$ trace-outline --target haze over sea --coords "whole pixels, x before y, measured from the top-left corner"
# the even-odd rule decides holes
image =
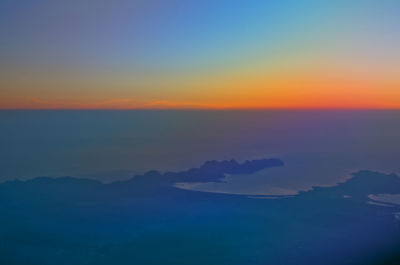
[[[284,160],[285,166],[266,170],[247,176],[229,176],[221,183],[202,183],[178,184],[178,186],[191,189],[218,192],[248,194],[295,194],[300,190],[308,190],[313,186],[333,185],[348,178],[352,172],[360,170],[400,173],[400,148],[400,111],[394,110],[228,110],[217,111],[173,110],[166,111],[148,110],[110,111],[106,110],[9,110],[0,112],[0,182],[17,178],[23,180],[39,176],[91,178],[107,183],[130,178],[136,174],[156,169],[162,171],[179,171],[197,167],[207,160],[226,160],[235,159],[240,162],[249,159],[276,157]]]

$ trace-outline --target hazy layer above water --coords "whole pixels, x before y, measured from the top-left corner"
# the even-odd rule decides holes
[[[368,169],[389,172],[400,172],[400,165],[397,160],[400,155],[400,111],[394,111],[0,111],[0,181],[16,178],[24,179],[40,176],[63,176],[88,177],[108,182],[130,177],[134,174],[154,169],[165,171],[175,171],[195,167],[207,160],[227,160],[234,158],[240,161],[247,159],[278,157],[285,161],[285,167],[237,180],[229,178],[229,184],[200,184],[195,189],[239,193],[276,193],[282,189],[291,192],[317,185],[330,185],[346,177],[348,173],[360,169]]]

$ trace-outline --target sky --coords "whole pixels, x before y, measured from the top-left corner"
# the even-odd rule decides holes
[[[295,0],[266,1],[199,0],[71,0],[67,1],[49,0],[0,0],[0,109],[159,109],[300,108],[370,108],[375,109],[400,108],[400,2],[396,0],[339,0],[335,1]]]

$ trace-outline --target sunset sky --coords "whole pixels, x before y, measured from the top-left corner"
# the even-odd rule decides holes
[[[189,0],[70,0],[66,1],[44,0],[0,0],[0,109],[102,109],[173,108],[193,109],[256,108],[400,108],[400,0],[339,0],[335,1],[289,0],[273,1]]]

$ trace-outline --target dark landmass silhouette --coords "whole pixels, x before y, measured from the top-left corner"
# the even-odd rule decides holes
[[[161,185],[182,182],[220,182],[225,176],[225,174],[252,174],[256,172],[267,168],[283,166],[284,164],[280,159],[274,158],[272,159],[265,159],[246,161],[241,164],[234,160],[226,161],[207,161],[200,167],[181,172],[167,172],[162,174],[157,171],[150,171],[142,175],[135,176],[131,181],[136,183],[141,182],[152,182],[151,184]]]
[[[318,264],[400,264],[400,223],[394,215],[400,211],[400,205],[385,203],[386,207],[370,204],[369,194],[400,194],[400,179],[397,175],[366,171],[356,172],[349,180],[331,187],[316,187],[309,191],[301,192],[295,196],[276,199],[256,199],[241,195],[219,194],[185,190],[173,186],[178,182],[200,182],[221,181],[226,174],[251,174],[266,168],[284,165],[280,159],[250,160],[240,164],[235,161],[207,162],[198,168],[176,173],[172,172],[162,173],[151,171],[128,180],[105,184],[92,180],[68,177],[56,178],[41,177],[26,181],[11,181],[0,184],[0,264],[10,265],[15,264],[78,264],[175,264]]]
[[[299,197],[305,198],[310,197],[314,197],[320,194],[325,198],[333,199],[346,197],[361,202],[365,202],[370,194],[400,194],[400,177],[394,174],[384,174],[377,172],[363,170],[352,174],[352,178],[335,186],[331,187],[314,187],[311,191],[305,192],[300,192]]]

